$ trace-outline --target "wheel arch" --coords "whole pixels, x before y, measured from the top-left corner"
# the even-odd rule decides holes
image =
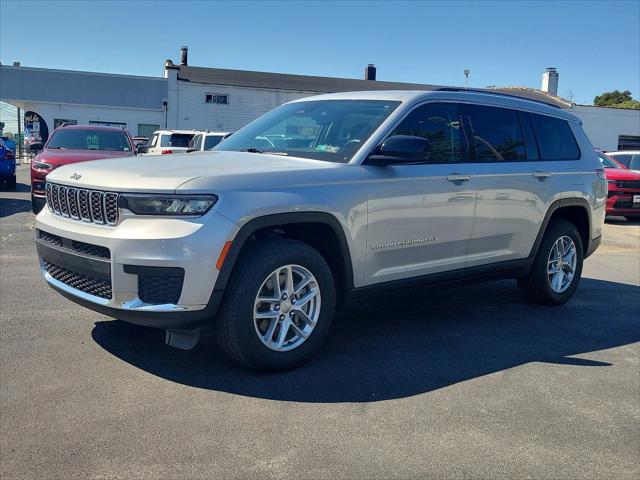
[[[569,221],[575,225],[580,233],[583,245],[583,252],[586,258],[591,241],[591,211],[590,206],[587,200],[582,198],[568,198],[566,199],[560,199],[552,203],[546,214],[529,256],[532,261],[536,256],[543,237],[547,230],[550,222],[555,219],[563,219]]]
[[[326,212],[290,212],[284,213],[272,214],[254,218],[243,225],[234,238],[220,271],[213,291],[225,290],[238,259],[246,248],[259,238],[266,236],[281,236],[305,242],[309,244],[320,252],[330,266],[336,282],[336,290],[339,299],[354,286],[352,261],[348,242],[343,228],[339,220],[331,214]]]

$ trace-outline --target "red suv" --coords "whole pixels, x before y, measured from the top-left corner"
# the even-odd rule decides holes
[[[605,173],[608,183],[608,193],[606,207],[606,214],[614,216],[622,216],[631,221],[640,219],[640,171],[629,170],[617,161],[601,152],[595,151],[605,169]]]
[[[41,151],[31,162],[32,211],[37,214],[45,205],[45,179],[48,173],[60,166],[83,161],[119,157],[134,156],[135,152],[132,139],[127,131],[119,128],[102,126],[70,125],[59,127],[54,131]]]

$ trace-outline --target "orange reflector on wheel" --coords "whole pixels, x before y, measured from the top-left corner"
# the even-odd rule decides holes
[[[216,264],[216,268],[220,271],[223,265],[227,255],[231,247],[232,243],[232,241],[227,241],[223,247],[220,254]]]

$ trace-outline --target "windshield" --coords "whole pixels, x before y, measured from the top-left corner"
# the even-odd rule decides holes
[[[612,156],[613,158],[624,165],[629,169],[634,170],[640,170],[640,154],[616,154]]]
[[[131,147],[128,137],[124,132],[115,130],[111,131],[86,129],[88,130],[76,129],[62,129],[55,130],[47,144],[47,149],[69,149],[90,150],[113,151],[131,151]]]
[[[600,152],[596,152],[596,154],[599,158],[602,165],[606,168],[622,168],[604,154]]]
[[[394,110],[401,103],[396,101],[362,100],[325,100],[290,103],[277,108],[259,118],[215,147],[214,151],[247,151],[261,153],[270,153],[335,162],[348,162],[362,145]]]

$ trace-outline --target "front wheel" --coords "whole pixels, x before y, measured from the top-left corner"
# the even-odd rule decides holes
[[[329,333],[335,309],[335,286],[331,271],[321,254],[305,243],[284,238],[275,238],[258,242],[243,253],[234,269],[216,325],[218,343],[228,356],[250,368],[268,371],[287,370],[308,360],[323,344]]]
[[[578,285],[581,275],[583,263],[584,252],[580,234],[575,225],[565,220],[553,220],[543,238],[528,276],[518,278],[518,287],[527,300],[533,303],[548,305],[561,305],[568,301],[573,295]]]

